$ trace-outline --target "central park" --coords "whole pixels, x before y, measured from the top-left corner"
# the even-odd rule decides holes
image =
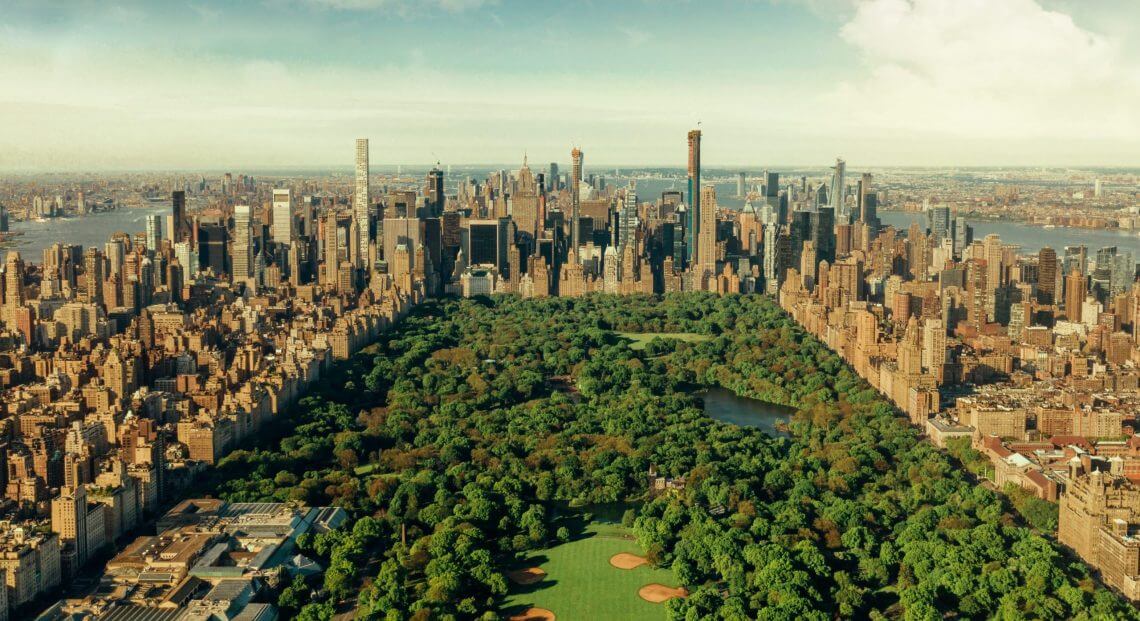
[[[1026,522],[1003,496],[974,483],[963,464],[932,446],[833,353],[801,329],[767,297],[688,295],[522,299],[510,296],[426,301],[374,345],[334,369],[255,445],[231,453],[204,480],[200,492],[235,501],[291,501],[344,507],[352,517],[346,528],[298,540],[299,551],[326,568],[322,574],[284,579],[272,592],[284,616],[305,619],[835,619],[1071,619],[1138,618],[1136,610],[1094,582],[1087,568]]]

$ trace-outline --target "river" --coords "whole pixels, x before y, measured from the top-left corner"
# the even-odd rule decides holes
[[[739,396],[727,389],[715,387],[702,392],[705,414],[717,420],[741,426],[754,427],[774,437],[790,437],[790,434],[779,428],[788,423],[794,412],[793,408],[763,401]]]
[[[145,218],[150,215],[170,216],[171,207],[169,203],[137,208],[124,208],[78,216],[51,218],[40,221],[11,221],[9,231],[23,233],[12,237],[1,248],[18,250],[25,261],[40,263],[45,249],[58,242],[100,248],[117,232],[125,232],[132,235],[146,231]]]
[[[1135,259],[1140,259],[1140,234],[1135,231],[1079,228],[1058,226],[1051,228],[1010,221],[986,220],[975,220],[967,218],[967,222],[974,228],[974,240],[980,240],[990,233],[999,235],[1003,243],[1019,245],[1025,253],[1034,253],[1047,245],[1063,255],[1064,246],[1077,245],[1087,245],[1091,257],[1101,247],[1116,246],[1119,251],[1131,251]],[[895,211],[880,211],[878,215],[882,223],[904,231],[908,229],[912,221],[917,221],[922,228],[926,228],[926,216],[922,213]]]
[[[112,211],[32,222],[12,221],[10,229],[23,235],[14,236],[2,246],[19,250],[25,259],[38,263],[41,259],[43,250],[58,242],[101,247],[116,232],[138,233],[145,231],[145,217],[149,215],[169,215],[170,207],[167,203],[141,208],[123,208]],[[1005,243],[1019,245],[1026,252],[1035,252],[1047,245],[1061,252],[1066,245],[1087,245],[1091,255],[1098,248],[1116,245],[1120,251],[1130,251],[1140,260],[1140,234],[1133,231],[1057,227],[1049,229],[1017,222],[985,220],[967,220],[974,229],[975,239],[982,239],[986,234],[997,233]],[[658,200],[661,190],[684,188],[684,180],[642,179],[638,181],[639,198],[644,201]],[[925,214],[896,211],[883,211],[878,214],[883,223],[905,231],[915,219],[925,228]],[[718,184],[718,203],[740,203],[739,199],[733,200],[730,196],[735,190],[731,183]],[[624,185],[626,179],[610,180]]]

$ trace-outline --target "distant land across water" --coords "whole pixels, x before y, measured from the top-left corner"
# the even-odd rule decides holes
[[[1060,226],[1049,228],[1037,225],[1001,220],[975,220],[967,218],[967,222],[974,228],[974,239],[980,240],[990,233],[999,235],[1003,243],[1019,245],[1024,252],[1034,253],[1047,245],[1060,253],[1065,246],[1088,245],[1090,257],[1098,248],[1116,246],[1119,251],[1131,251],[1135,260],[1140,260],[1140,232],[1124,230],[1104,229],[1094,229]],[[882,223],[906,232],[912,221],[918,221],[921,228],[926,226],[926,216],[922,213],[895,211],[880,211],[878,215]]]
[[[58,242],[101,247],[117,230],[132,234],[145,231],[145,217],[153,214],[170,215],[170,205],[157,204],[143,208],[122,208],[112,211],[29,222],[13,221],[10,230],[23,233],[12,238],[3,248],[19,250],[26,261],[41,262],[43,250]],[[1140,233],[1133,231],[1061,227],[1049,228],[1017,222],[967,219],[974,229],[975,238],[980,239],[991,233],[997,233],[1005,243],[1018,245],[1026,252],[1035,252],[1047,245],[1059,251],[1068,245],[1085,244],[1093,253],[1098,248],[1116,245],[1120,251],[1130,251],[1140,261]],[[685,179],[643,178],[637,180],[638,197],[643,203],[659,199],[662,192],[669,190],[685,191]],[[882,223],[906,231],[914,219],[925,227],[925,214],[895,211],[879,211]],[[736,195],[736,182],[716,182],[718,205],[739,210],[744,201]],[[623,177],[607,177],[607,185],[626,186],[630,179]]]

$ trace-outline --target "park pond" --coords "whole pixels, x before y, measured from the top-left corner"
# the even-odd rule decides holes
[[[704,404],[704,412],[710,417],[720,421],[742,426],[755,427],[774,437],[790,437],[785,427],[795,412],[794,408],[740,396],[725,388],[715,387],[698,393]]]

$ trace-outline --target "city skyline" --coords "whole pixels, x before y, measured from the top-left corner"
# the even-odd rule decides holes
[[[753,162],[826,163],[837,155],[871,166],[1123,166],[1139,161],[1140,128],[1129,106],[1140,92],[1140,61],[1132,7],[1093,6],[1069,1],[829,0],[738,3],[629,2],[561,5],[453,0],[415,4],[393,0],[283,0],[233,8],[209,1],[174,7],[125,2],[106,7],[15,2],[0,20],[0,49],[7,62],[0,69],[0,83],[19,85],[0,96],[0,169],[9,171],[314,167],[343,166],[342,146],[357,136],[370,135],[384,164],[514,162],[524,150],[533,161],[563,161],[570,144],[589,145],[594,166],[682,166],[671,137],[699,124],[710,140],[703,156],[706,167],[738,167]]]

